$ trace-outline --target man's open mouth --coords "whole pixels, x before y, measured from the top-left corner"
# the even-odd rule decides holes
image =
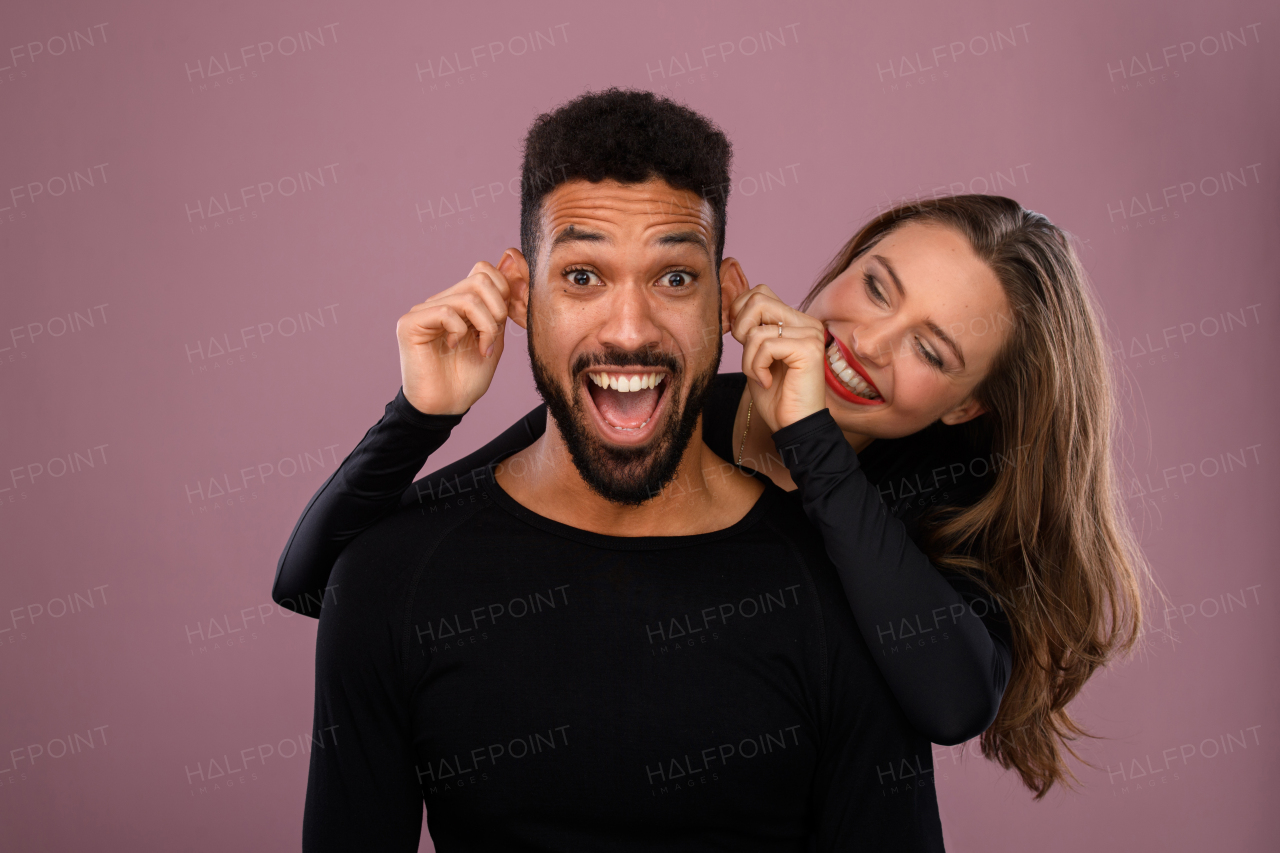
[[[628,368],[595,368],[585,373],[587,395],[591,401],[591,408],[605,438],[613,443],[630,444],[642,444],[652,433],[666,404],[670,374],[663,370]]]
[[[852,355],[846,349],[842,343],[828,332],[827,340],[825,374],[828,386],[842,399],[859,404],[881,404],[885,402],[878,390]]]

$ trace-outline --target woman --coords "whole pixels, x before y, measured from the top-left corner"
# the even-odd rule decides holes
[[[1140,626],[1139,585],[1142,563],[1118,507],[1110,457],[1111,405],[1105,352],[1080,265],[1061,230],[1007,198],[962,195],[903,205],[874,218],[842,248],[796,312],[760,286],[734,302],[733,333],[744,345],[744,374],[722,374],[704,412],[703,439],[720,457],[756,468],[785,488],[796,488],[837,569],[860,629],[893,693],[913,724],[934,742],[956,743],[981,733],[984,754],[1017,773],[1038,798],[1071,777],[1064,754],[1082,731],[1065,709],[1093,672],[1136,640]],[[489,463],[533,442],[545,429],[545,408],[537,409],[480,451],[407,488],[435,442],[423,431],[426,421],[401,396],[311,501],[281,557],[273,598],[297,609],[305,591],[322,589],[345,543],[399,506],[452,498],[489,473]]]

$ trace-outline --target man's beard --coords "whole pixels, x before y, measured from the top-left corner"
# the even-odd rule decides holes
[[[579,355],[570,370],[571,396],[566,395],[536,353],[531,325],[528,337],[529,355],[536,387],[558,427],[580,476],[594,492],[610,502],[628,506],[638,506],[658,496],[664,487],[674,479],[710,392],[722,355],[722,339],[717,335],[715,357],[701,374],[694,377],[683,405],[676,397],[684,375],[681,365],[672,355],[647,350]],[[665,417],[665,427],[644,446],[616,448],[601,440],[592,429],[590,414],[585,410],[583,372],[600,364],[612,367],[660,367],[669,370],[667,394],[672,395]]]

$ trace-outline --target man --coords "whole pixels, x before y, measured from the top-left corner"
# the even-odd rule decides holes
[[[701,408],[718,367],[726,307],[748,287],[737,261],[722,258],[730,149],[722,133],[698,114],[648,93],[611,91],[583,96],[534,122],[524,149],[521,247],[418,306],[399,322],[404,391],[394,404],[401,429],[415,430],[429,453],[487,389],[503,350],[506,319],[527,328],[533,373],[550,412],[543,437],[500,463],[470,494],[398,514],[371,529],[344,550],[331,581],[344,595],[323,607],[317,645],[316,728],[334,731],[334,744],[313,751],[303,838],[305,850],[416,850],[424,799],[436,850],[934,850],[943,846],[932,786],[885,787],[913,767],[928,774],[929,744],[908,726],[862,641],[835,575],[795,498],[717,458],[701,439]]]

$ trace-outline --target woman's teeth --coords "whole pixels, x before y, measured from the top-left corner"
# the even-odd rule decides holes
[[[855,371],[847,364],[837,344],[833,341],[826,350],[827,359],[833,372],[850,391],[864,399],[873,400],[878,400],[882,397]]]
[[[660,383],[665,375],[664,373],[635,374],[605,373],[593,373],[588,374],[589,378],[600,387],[622,392],[631,392],[654,388]]]

